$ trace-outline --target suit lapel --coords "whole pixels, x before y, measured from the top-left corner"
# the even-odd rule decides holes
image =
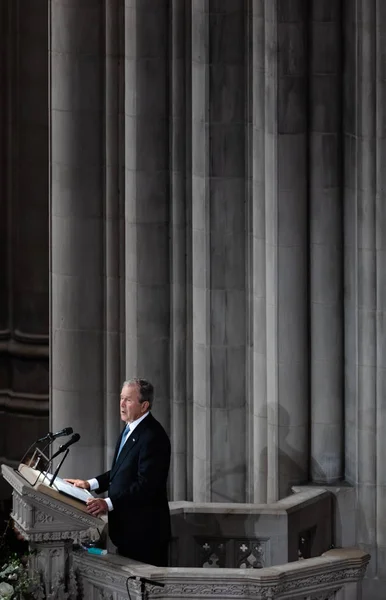
[[[124,445],[119,456],[117,460],[116,458],[124,430],[121,434],[118,440],[115,452],[114,457],[113,465],[111,470],[110,479],[114,476],[117,471],[122,463],[126,460],[129,455],[131,451],[137,443],[140,437],[141,433],[145,430],[149,423],[149,421],[152,417],[150,413],[149,415],[140,422],[134,430],[129,436]]]

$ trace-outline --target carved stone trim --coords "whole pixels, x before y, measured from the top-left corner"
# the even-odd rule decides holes
[[[22,479],[13,475],[13,469],[2,464],[2,474],[5,480],[10,484],[13,489],[12,496],[16,492],[20,495],[22,495],[25,488],[25,485]]]
[[[104,584],[110,586],[121,589],[126,589],[126,581],[129,575],[130,574],[118,574],[99,568],[93,567],[83,563],[82,558],[75,551],[73,555],[76,573],[91,580],[95,583],[100,585],[102,578]],[[140,591],[140,586],[137,582],[133,581],[131,582],[133,589]]]
[[[357,567],[349,567],[336,570],[333,570],[322,573],[316,573],[311,576],[305,577],[301,579],[297,578],[284,583],[280,588],[280,592],[291,592],[299,588],[300,583],[306,594],[307,594],[308,590],[313,590],[317,587],[323,586],[326,590],[330,589],[330,586],[340,583],[338,589],[348,582],[361,580],[364,576],[367,568],[367,563]],[[316,592],[320,595],[320,589]]]
[[[35,521],[38,523],[43,523],[43,524],[48,523],[52,523],[55,521],[54,520],[53,516],[47,513],[43,513],[42,511],[36,510],[35,513]]]
[[[33,492],[31,487],[31,491],[26,491],[24,495],[36,502],[64,515],[68,517],[74,518],[78,521],[90,527],[96,528],[98,526],[95,519],[86,515],[86,513],[83,513],[75,508],[53,501],[47,496]]]
[[[265,580],[255,581],[250,580],[244,583],[242,578],[237,582],[231,574],[226,580],[210,579],[210,575],[206,573],[208,580],[204,582],[203,577],[198,581],[187,577],[183,579],[176,573],[156,577],[166,583],[164,588],[150,585],[146,586],[149,598],[195,598],[200,597],[225,598],[238,598],[268,600],[276,599],[285,600],[292,600],[296,598],[307,600],[317,600],[330,598],[349,581],[360,581],[363,577],[368,563],[353,567],[348,565],[334,570],[327,570],[330,565],[324,565],[315,569],[315,573],[311,576],[308,568],[304,578],[301,571],[297,571],[296,576],[289,574],[287,580],[282,581],[283,574],[271,575]],[[108,589],[114,588],[118,591],[125,589],[127,575],[123,575],[109,569],[108,565],[91,566],[83,555],[75,553],[74,557],[77,571],[80,577],[98,587],[104,586]],[[130,588],[133,592],[138,589],[139,583],[135,581],[130,581]],[[324,572],[316,572],[322,568]]]

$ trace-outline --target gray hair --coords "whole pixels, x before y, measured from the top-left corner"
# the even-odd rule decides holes
[[[151,409],[153,404],[154,396],[154,389],[153,385],[149,382],[143,379],[137,378],[132,378],[123,382],[122,388],[126,386],[136,386],[139,391],[139,399],[140,403],[147,401],[149,402],[149,409]]]

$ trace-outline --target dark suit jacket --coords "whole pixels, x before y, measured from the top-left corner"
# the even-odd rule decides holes
[[[99,485],[98,494],[107,491],[113,505],[113,510],[108,513],[109,527],[109,535],[114,544],[120,548],[133,544],[136,540],[143,542],[146,538],[148,543],[167,542],[170,538],[170,518],[166,487],[171,455],[170,441],[165,431],[161,425],[150,413],[134,430],[126,442],[117,460],[116,459],[123,431],[118,440],[111,470],[97,477]]]

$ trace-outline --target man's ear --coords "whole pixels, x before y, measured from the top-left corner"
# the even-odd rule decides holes
[[[150,405],[148,401],[144,401],[142,404],[143,408],[143,414],[149,410]]]

